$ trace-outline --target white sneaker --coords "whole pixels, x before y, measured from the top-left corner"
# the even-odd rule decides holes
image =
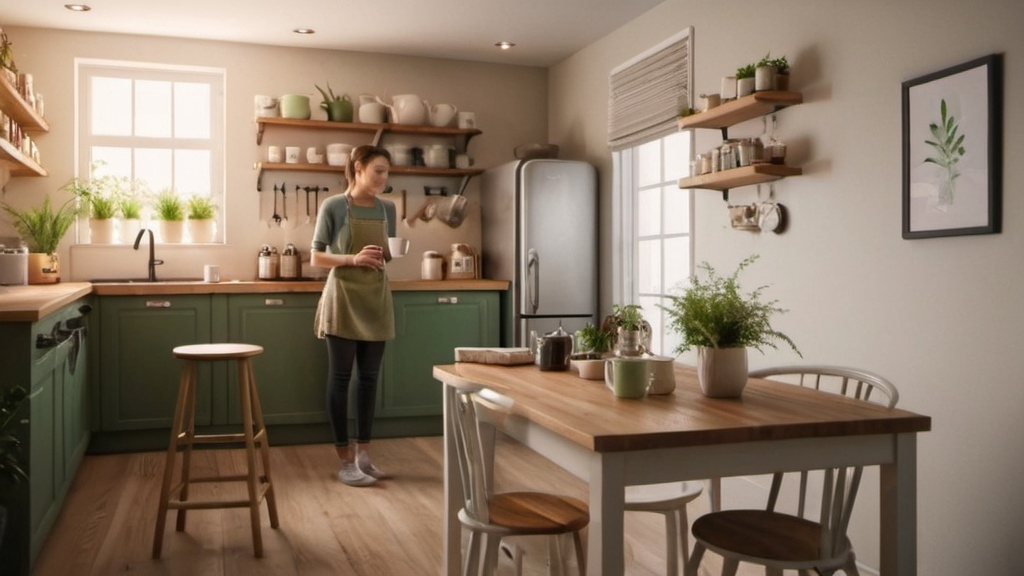
[[[365,474],[354,462],[343,462],[341,468],[337,474],[338,480],[347,485],[360,487],[372,485],[376,482],[376,478]]]
[[[357,462],[359,470],[364,474],[377,480],[390,478],[390,475],[384,472],[370,462],[368,454],[364,452],[360,452],[357,457]]]

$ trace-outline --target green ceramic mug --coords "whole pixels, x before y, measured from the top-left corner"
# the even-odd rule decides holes
[[[609,358],[605,364],[605,383],[613,392],[616,397],[625,398],[643,398],[647,393],[651,380],[651,364],[646,358],[621,357],[617,358]]]

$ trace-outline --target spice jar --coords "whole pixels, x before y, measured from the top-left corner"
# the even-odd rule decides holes
[[[288,243],[280,257],[280,277],[283,279],[295,279],[299,278],[301,269],[301,254],[294,244]]]
[[[427,251],[423,253],[423,259],[421,265],[421,279],[426,280],[443,280],[443,257],[436,251]]]
[[[274,280],[278,279],[280,261],[280,257],[276,249],[265,244],[261,248],[258,257],[258,278],[261,280]]]

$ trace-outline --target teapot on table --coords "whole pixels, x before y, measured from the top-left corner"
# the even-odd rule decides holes
[[[536,351],[535,362],[541,371],[564,371],[569,369],[571,356],[573,348],[573,337],[569,334],[559,325],[558,329],[545,335],[536,337],[535,341]]]

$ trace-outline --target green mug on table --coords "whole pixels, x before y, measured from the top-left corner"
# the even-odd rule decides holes
[[[651,362],[644,358],[620,357],[618,358],[609,358],[605,364],[605,381],[608,388],[612,390],[616,397],[625,398],[642,398],[647,395],[652,375]]]

